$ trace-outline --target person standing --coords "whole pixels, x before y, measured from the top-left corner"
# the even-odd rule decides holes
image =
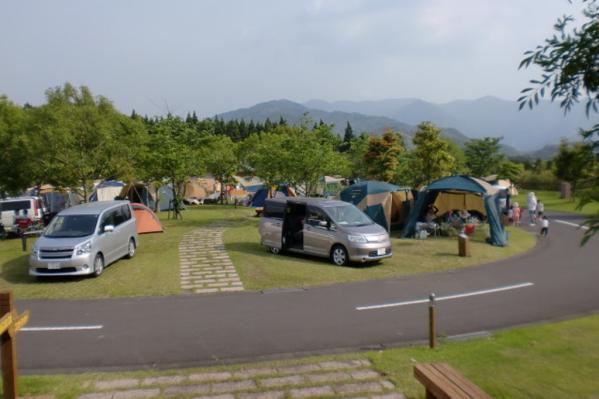
[[[537,209],[536,207],[537,213],[537,219],[540,219],[544,214],[544,203],[539,199],[537,203]]]
[[[541,228],[540,235],[546,237],[547,237],[548,233],[549,222],[547,218],[547,216],[543,216],[541,220]]]
[[[530,225],[533,226],[536,224],[536,217],[537,199],[534,192],[529,192],[528,194],[527,207],[528,212],[530,221]]]
[[[518,202],[514,202],[513,207],[513,218],[514,226],[520,226],[520,223],[522,210],[520,207]]]

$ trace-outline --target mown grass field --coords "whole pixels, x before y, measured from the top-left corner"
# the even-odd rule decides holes
[[[241,222],[253,214],[251,209],[217,206],[205,206],[201,208],[190,209],[183,211],[183,220],[168,220],[165,212],[158,214],[165,228],[165,233],[140,235],[137,254],[132,260],[123,259],[109,266],[99,278],[80,277],[74,278],[49,278],[37,279],[28,275],[28,253],[22,252],[20,239],[11,239],[0,242],[0,290],[12,289],[16,299],[35,298],[96,298],[142,296],[156,296],[175,295],[180,293],[178,246],[183,234],[202,225],[224,219]],[[33,245],[34,239],[30,238],[28,248]]]
[[[59,399],[70,399],[89,391],[90,382],[129,377],[149,377],[161,375],[187,375],[200,371],[233,371],[241,368],[276,367],[309,362],[363,358],[370,359],[378,371],[387,375],[408,398],[424,398],[424,389],[412,376],[413,365],[420,362],[446,362],[453,366],[495,398],[537,398],[541,399],[582,398],[599,398],[599,341],[596,336],[599,332],[599,315],[555,323],[523,327],[497,333],[489,337],[465,342],[443,342],[434,350],[423,347],[399,348],[395,349],[251,364],[195,369],[109,373],[91,373],[75,375],[20,376],[21,395],[53,394]]]
[[[402,239],[398,238],[398,233],[392,233],[393,257],[374,264],[355,264],[348,267],[338,267],[331,264],[327,259],[291,254],[273,255],[259,244],[258,219],[251,219],[225,232],[225,242],[228,252],[239,272],[246,288],[254,290],[287,287],[296,287],[374,279],[379,279],[460,268],[494,261],[524,252],[534,247],[535,237],[521,229],[510,229],[510,244],[503,248],[492,246],[484,242],[485,233],[474,234],[471,244],[472,256],[464,258],[457,255],[458,249],[457,238],[430,238],[426,240]]]
[[[325,259],[287,255],[272,255],[259,244],[258,224],[260,219],[254,217],[253,209],[214,205],[191,208],[183,212],[183,220],[168,220],[165,213],[159,215],[167,229],[164,233],[141,235],[137,255],[131,260],[123,259],[109,266],[99,278],[49,278],[37,279],[28,275],[28,253],[22,252],[20,239],[0,241],[0,290],[12,289],[16,299],[41,298],[62,298],[66,299],[178,295],[180,291],[178,246],[183,234],[202,225],[221,220],[233,221],[236,225],[225,232],[226,247],[247,289],[256,290],[271,288],[296,287],[393,277],[465,267],[509,257],[531,249],[535,244],[535,238],[521,229],[511,230],[511,238],[509,246],[505,248],[494,247],[484,243],[484,233],[475,235],[472,244],[472,257],[464,258],[457,257],[457,238],[431,238],[427,240],[408,240],[393,238],[393,257],[377,264],[335,267]],[[33,244],[33,239],[29,239],[29,249]]]
[[[581,209],[577,209],[578,201],[574,200],[561,199],[559,191],[539,191],[523,189],[519,189],[519,196],[514,197],[513,201],[517,201],[524,209],[527,205],[527,195],[529,191],[534,191],[538,200],[544,201],[546,211],[547,210],[562,212],[569,212],[578,213],[586,215],[590,215],[599,212],[599,203],[595,202],[587,204]]]

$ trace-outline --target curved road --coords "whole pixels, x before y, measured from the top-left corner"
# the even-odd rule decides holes
[[[19,368],[28,373],[92,370],[159,368],[208,364],[365,348],[378,348],[422,341],[427,338],[427,303],[423,300],[433,291],[441,301],[437,303],[439,333],[447,336],[493,330],[522,324],[595,312],[599,310],[599,241],[596,237],[581,249],[579,245],[581,233],[575,226],[583,220],[580,216],[551,213],[550,237],[541,239],[533,251],[518,257],[473,268],[380,281],[372,281],[307,289],[210,295],[98,300],[30,300],[17,302],[18,310],[31,309],[31,318],[27,330],[18,334]],[[76,328],[50,331],[36,327]]]

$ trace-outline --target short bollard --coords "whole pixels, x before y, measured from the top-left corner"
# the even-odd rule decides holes
[[[468,257],[471,255],[470,250],[470,244],[468,236],[464,233],[460,233],[458,236],[458,253],[460,257]]]
[[[429,296],[429,348],[436,348],[436,336],[435,313],[435,294],[431,293]]]
[[[27,237],[24,232],[25,231],[20,231],[20,235],[22,247],[22,251],[27,251]]]

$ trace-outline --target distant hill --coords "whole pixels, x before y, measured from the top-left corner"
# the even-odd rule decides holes
[[[565,138],[572,140],[578,140],[578,129],[590,127],[592,123],[587,119],[582,105],[576,106],[566,117],[558,104],[544,101],[532,110],[525,109],[519,112],[517,102],[504,100],[494,97],[488,96],[473,100],[458,100],[442,104],[437,104],[413,98],[355,102],[349,101],[326,102],[319,100],[310,100],[304,105],[329,111],[351,111],[373,116],[382,116],[414,125],[426,120],[447,128],[451,127],[472,138],[491,137],[504,137],[502,143],[523,152],[537,150],[546,145],[559,143],[560,139]]]
[[[355,134],[366,132],[376,134],[382,134],[388,128],[404,133],[411,145],[411,139],[416,128],[414,125],[404,123],[394,119],[382,116],[366,115],[354,112],[338,111],[328,111],[313,108],[287,100],[275,100],[258,104],[248,108],[244,108],[219,114],[218,117],[226,121],[240,119],[247,121],[264,122],[267,118],[274,122],[278,121],[281,117],[291,124],[300,124],[306,114],[314,122],[323,121],[328,124],[334,124],[333,131],[342,136],[348,121],[350,123]],[[441,129],[444,136],[453,140],[460,145],[464,144],[469,138],[455,128]]]

